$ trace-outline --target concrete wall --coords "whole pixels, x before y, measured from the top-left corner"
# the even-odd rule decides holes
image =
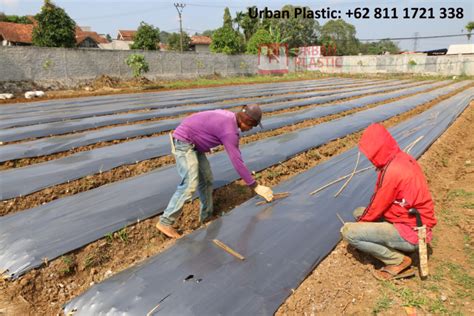
[[[100,75],[105,75],[124,78],[132,78],[132,71],[125,62],[126,58],[130,55],[136,53],[143,54],[149,65],[149,71],[145,76],[149,78],[189,78],[207,75],[218,74],[225,76],[253,74],[257,74],[257,56],[247,55],[228,56],[223,54],[197,54],[193,52],[186,53],[139,51],[124,51],[89,49],[71,49],[27,47],[0,47],[0,81],[15,81],[32,80],[37,82],[60,81],[65,85],[73,85],[80,81],[92,79]]]
[[[326,73],[409,73],[435,75],[465,75],[474,76],[474,55],[460,55],[428,56],[420,54],[408,54],[404,55],[361,56],[323,57],[314,61],[308,69],[308,65],[304,66],[299,64],[295,58],[296,70],[301,71],[305,69],[320,71]]]
[[[57,48],[19,47],[13,47],[0,47],[0,82],[33,80],[38,83],[59,82],[65,86],[72,86],[83,80],[89,80],[101,75],[105,75],[123,78],[131,78],[132,72],[125,62],[129,54],[138,53],[143,54],[149,64],[150,71],[145,75],[149,78],[190,78],[207,75],[218,74],[225,76],[257,74],[258,57],[254,55],[245,55],[229,56],[221,54],[200,54],[192,52],[186,53],[138,51],[126,51],[87,49],[65,49]],[[390,55],[386,56],[361,56],[325,57],[315,60],[310,69],[328,73],[411,73],[441,75],[474,75],[474,55],[436,56],[411,55]],[[290,58],[288,72],[303,71],[308,68],[301,65],[296,58]]]

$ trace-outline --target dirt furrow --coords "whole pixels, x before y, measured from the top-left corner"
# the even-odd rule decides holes
[[[130,226],[118,232],[108,235],[103,238],[67,255],[49,262],[46,266],[28,273],[19,280],[2,283],[0,287],[5,299],[16,303],[19,310],[37,314],[53,314],[60,313],[62,304],[81,293],[94,284],[120,271],[138,263],[150,256],[158,253],[171,246],[173,242],[166,239],[153,228],[157,218],[151,218]],[[359,132],[334,141],[296,156],[290,160],[257,173],[256,177],[260,183],[272,186],[312,167],[356,145],[361,133]],[[252,192],[239,180],[214,192],[215,209],[219,212],[225,212],[232,209],[252,196]],[[185,205],[184,210],[178,221],[177,225],[181,231],[187,233],[199,228],[198,217],[199,204],[197,200]],[[421,106],[413,110],[383,122],[386,127],[390,127],[419,113],[426,110],[436,104],[440,99]],[[343,284],[335,295],[336,297],[347,284]]]
[[[72,195],[99,187],[99,186],[119,181],[124,179],[142,174],[175,162],[171,156],[164,156],[128,165],[124,165],[99,174],[89,176],[66,183],[44,189],[26,196],[5,200],[0,205],[0,216],[35,207],[63,197]],[[371,104],[366,106],[319,118],[309,120],[296,124],[244,137],[241,140],[241,144],[245,144],[270,137],[276,136],[295,131],[333,120],[365,110],[404,98],[404,97]],[[44,159],[53,160],[53,157],[62,158],[59,153],[55,155],[45,156]],[[222,151],[224,147],[220,146],[215,151]],[[442,98],[444,99],[458,92],[454,92]],[[27,163],[28,159],[23,159],[24,167]],[[91,145],[89,145],[90,149],[96,148]],[[160,133],[155,135],[156,136],[164,133]],[[461,91],[465,88],[457,90]],[[20,168],[20,165],[15,166]]]

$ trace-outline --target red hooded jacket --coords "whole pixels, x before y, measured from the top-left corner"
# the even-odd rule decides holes
[[[381,124],[371,124],[364,132],[359,143],[359,148],[378,170],[378,177],[374,193],[368,206],[359,221],[371,222],[376,221],[383,217],[385,221],[393,223],[402,237],[413,244],[417,244],[418,240],[417,234],[413,229],[416,225],[416,217],[408,214],[409,208],[416,208],[421,215],[422,223],[428,227],[427,242],[431,240],[431,228],[437,224],[434,214],[434,206],[426,180],[420,167],[414,158],[401,150],[395,140]]]

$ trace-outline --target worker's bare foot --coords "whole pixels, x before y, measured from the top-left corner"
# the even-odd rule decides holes
[[[156,224],[156,228],[161,232],[167,236],[171,238],[175,238],[176,239],[181,237],[181,236],[172,226],[164,225],[159,222]]]

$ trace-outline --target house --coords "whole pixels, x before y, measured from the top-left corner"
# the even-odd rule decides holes
[[[103,44],[98,44],[98,45],[100,49],[117,50],[130,50],[130,44],[134,42],[128,41],[116,40],[112,40],[112,42],[108,42]]]
[[[467,54],[474,54],[474,44],[456,44],[454,45],[450,45],[446,54],[448,55]]]
[[[32,45],[33,24],[24,24],[5,22],[0,22],[0,41],[2,44],[2,46],[21,46]],[[75,38],[77,47],[82,48],[98,48],[98,44],[108,43],[107,39],[100,36],[95,32],[89,31],[85,31],[80,27],[76,27],[75,32]]]
[[[167,44],[161,43],[160,41],[159,45],[160,51],[168,51],[169,49],[169,45]]]
[[[21,46],[32,45],[32,40],[33,24],[24,24],[5,22],[0,22],[0,42],[2,46]]]
[[[209,45],[210,46],[212,42],[212,40],[210,37],[206,36],[201,36],[195,35],[191,37],[190,49],[198,53],[209,53],[210,51]]]
[[[128,41],[133,41],[133,39],[137,31],[131,30],[120,30],[118,31],[117,40]]]
[[[76,27],[75,32],[76,43],[77,47],[82,48],[99,48],[99,44],[105,44],[109,43],[107,39],[101,36],[96,32],[91,31],[89,27]]]
[[[113,40],[111,45],[101,45],[101,48],[106,49],[108,49],[129,50],[131,45],[134,43],[133,40],[135,35],[137,31],[133,30],[119,30],[117,36],[116,40]]]

